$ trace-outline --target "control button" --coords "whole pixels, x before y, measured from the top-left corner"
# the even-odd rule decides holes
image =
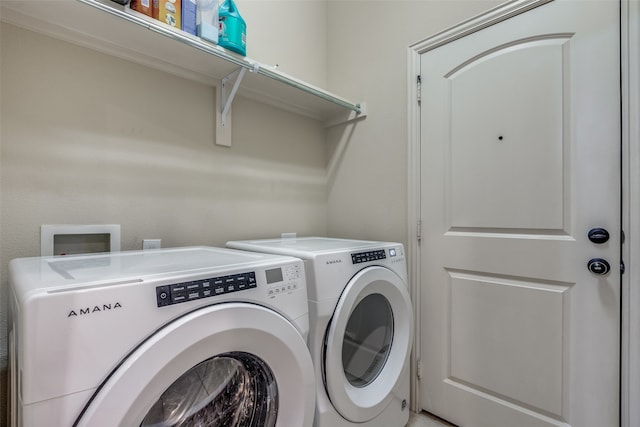
[[[374,251],[368,251],[360,253],[352,254],[352,263],[355,264],[383,259],[386,259],[386,255],[385,250],[378,250]]]
[[[160,286],[156,288],[157,306],[160,307],[168,305],[171,303],[170,298],[170,291],[168,286]]]
[[[172,294],[171,297],[171,303],[173,304],[185,301],[186,299],[186,295],[184,294]]]
[[[201,298],[210,297],[257,287],[256,272],[250,272],[205,279],[156,287],[156,303],[158,307],[162,307],[173,304],[196,300]]]

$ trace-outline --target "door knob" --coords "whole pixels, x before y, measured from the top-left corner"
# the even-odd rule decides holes
[[[610,236],[607,230],[603,228],[597,227],[599,228],[594,228],[589,231],[588,233],[588,237],[590,241],[596,244],[602,244],[608,241]]]
[[[605,260],[601,258],[594,258],[589,260],[587,265],[589,272],[600,275],[605,275],[609,272],[611,268],[609,263]]]

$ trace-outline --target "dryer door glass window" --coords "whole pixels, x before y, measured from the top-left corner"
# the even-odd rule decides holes
[[[149,411],[142,422],[140,427],[201,427],[215,427],[219,426],[232,427],[275,427],[278,405],[278,392],[273,373],[263,361],[254,355],[242,352],[231,352],[216,356],[198,364],[186,372],[167,388]]]
[[[376,293],[366,296],[354,309],[348,320],[344,336],[342,350],[342,360],[344,372],[349,383],[355,387],[364,387],[374,381],[385,365],[393,337],[393,314],[390,304],[384,296]]]

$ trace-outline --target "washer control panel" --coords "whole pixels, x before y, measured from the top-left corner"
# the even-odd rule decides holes
[[[279,295],[287,293],[299,289],[299,281],[304,274],[300,264],[284,265],[283,267],[270,270],[265,270],[267,282],[267,294],[270,298],[274,298]]]
[[[198,280],[156,287],[157,306],[161,307],[215,296],[240,291],[257,287],[255,272],[242,273]]]
[[[386,251],[383,249],[379,250],[375,250],[351,254],[352,262],[353,264],[357,264],[367,262],[384,259],[386,259]]]

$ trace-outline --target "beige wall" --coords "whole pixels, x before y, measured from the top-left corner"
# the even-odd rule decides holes
[[[269,65],[278,65],[279,70],[322,88],[327,88],[327,71],[328,67],[327,54],[327,0],[235,0],[240,12],[247,23],[247,55],[258,62]]]
[[[1,63],[0,240],[0,365],[3,374],[0,378],[0,425],[4,425],[7,351],[7,264],[11,258],[40,255],[40,225],[61,223],[122,224],[122,250],[141,248],[142,238],[161,238],[163,246],[208,245],[223,246],[228,239],[269,237],[292,231],[307,235],[326,235],[326,155],[324,129],[318,122],[237,96],[233,106],[233,140],[231,149],[214,145],[214,88],[108,56],[3,23],[1,37]],[[317,85],[326,85],[326,56],[315,52],[325,52],[324,22],[309,21],[308,43],[315,48],[295,54],[302,61],[288,72],[304,72]],[[288,31],[296,32],[298,43],[304,20],[313,18],[305,9],[325,14],[325,2],[310,2],[293,7],[283,4],[271,6],[277,18],[295,12],[300,16],[294,28],[282,28],[279,37],[294,39]],[[264,28],[265,36],[249,43],[249,52],[258,50],[259,43],[277,43]],[[291,64],[293,55],[280,54],[282,47],[270,49],[285,66]],[[255,35],[261,26],[252,26]]]
[[[437,0],[337,1],[329,0],[328,21],[329,70],[328,81],[330,89],[350,99],[366,101],[369,110],[367,119],[356,124],[343,152],[337,149],[346,136],[339,132],[330,132],[327,139],[331,157],[340,156],[340,165],[328,188],[328,231],[329,235],[407,242],[407,68],[408,46],[448,27],[495,6],[499,2],[484,0]]]
[[[7,262],[14,257],[39,255],[39,225],[54,223],[121,223],[123,249],[139,249],[142,238],[161,238],[164,247],[197,244],[222,245],[228,239],[266,237],[284,232],[399,241],[406,243],[407,189],[406,57],[408,45],[493,5],[484,1],[237,0],[238,5],[248,24],[248,55],[261,62],[279,65],[281,70],[353,100],[366,100],[370,116],[357,124],[324,129],[321,123],[238,97],[234,103],[232,148],[214,146],[213,88],[3,24],[1,36],[0,267],[0,399],[4,401],[6,365]],[[5,420],[4,404],[0,408],[0,427]]]

